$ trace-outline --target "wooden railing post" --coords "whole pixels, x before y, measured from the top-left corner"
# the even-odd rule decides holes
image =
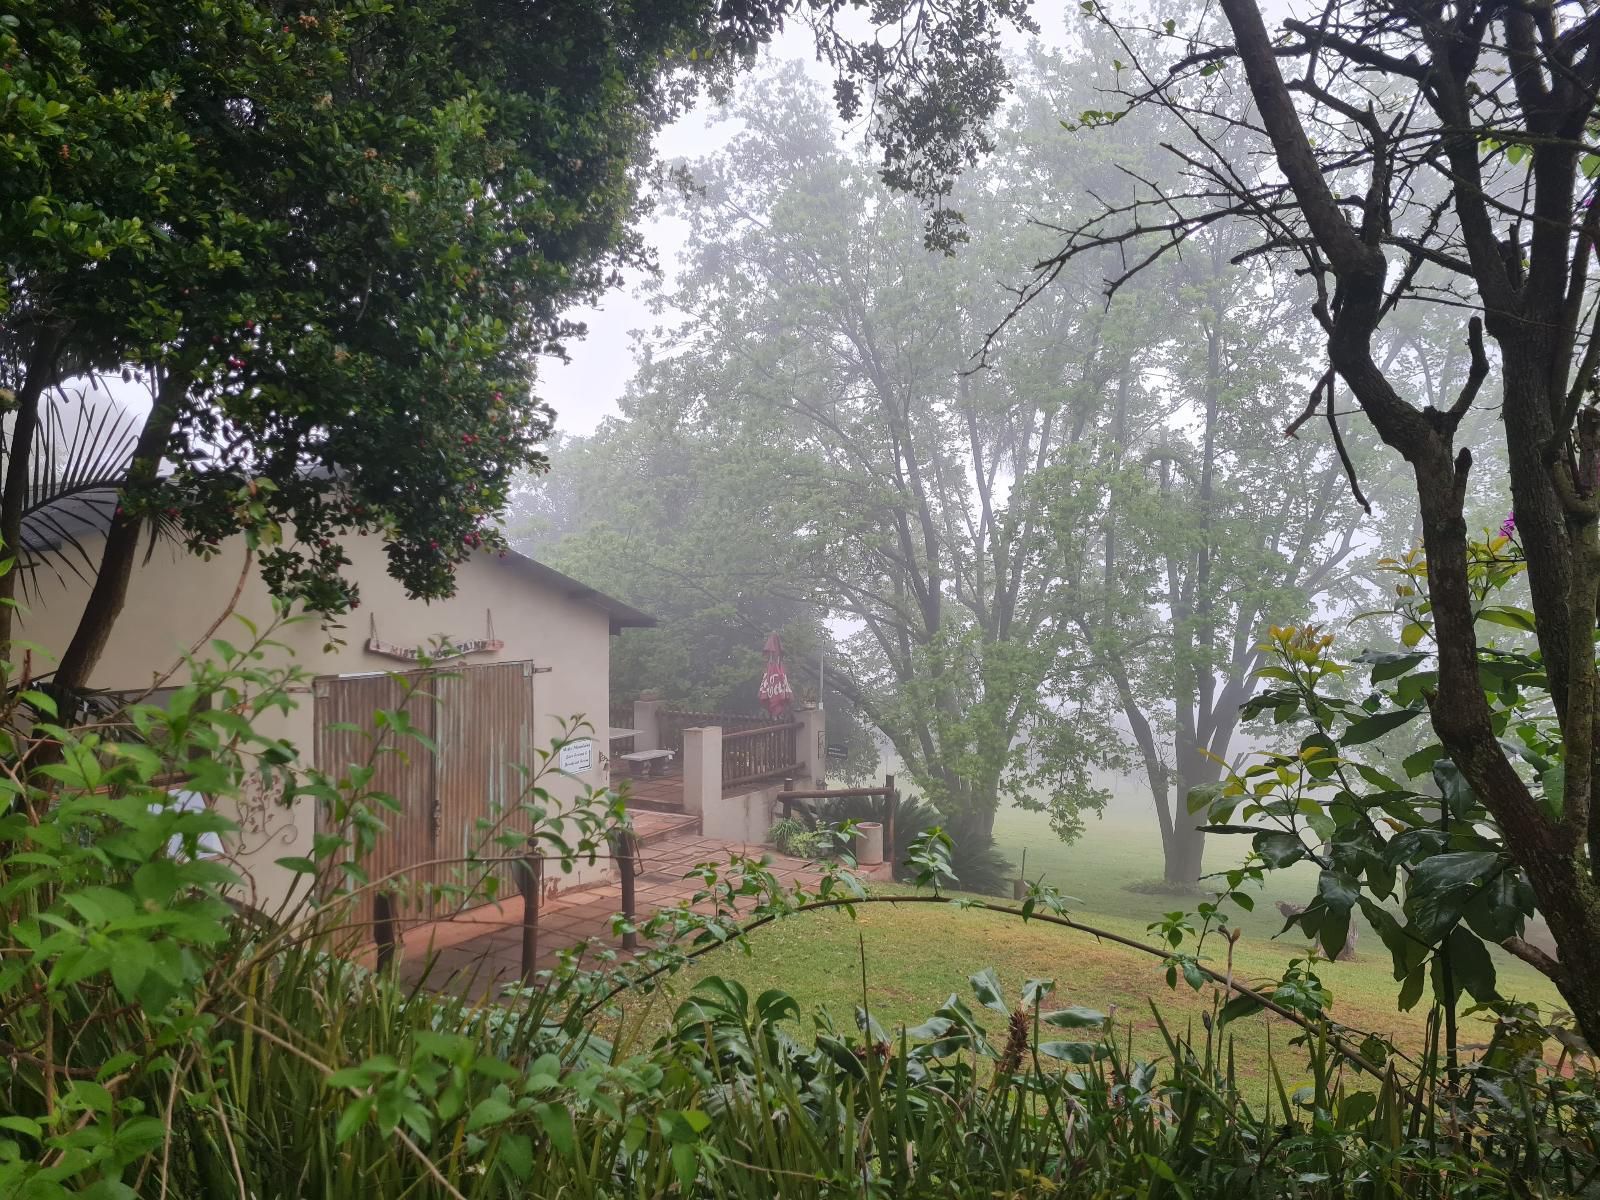
[[[394,917],[392,899],[388,894],[380,892],[373,897],[374,921],[374,938],[377,954],[377,968],[381,971],[385,970],[391,965],[394,955],[395,939]]]
[[[884,852],[886,861],[893,866],[897,861],[896,822],[899,798],[895,785],[895,775],[886,773],[885,783]]]
[[[516,872],[519,889],[524,899],[521,948],[521,979],[526,984],[532,984],[537,971],[539,914],[541,905],[543,862],[541,857],[531,855],[518,861]]]
[[[619,866],[622,914],[629,928],[622,934],[622,949],[633,950],[637,945],[637,935],[633,930],[636,914],[636,901],[635,886],[638,863],[638,837],[630,830],[619,830],[611,835],[612,852]]]

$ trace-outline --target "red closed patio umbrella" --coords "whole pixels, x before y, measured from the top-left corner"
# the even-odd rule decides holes
[[[782,661],[782,645],[778,634],[772,633],[767,638],[764,647],[766,664],[758,693],[758,700],[774,720],[782,716],[792,704],[794,695]]]

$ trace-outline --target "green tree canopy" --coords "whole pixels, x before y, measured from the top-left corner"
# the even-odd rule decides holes
[[[85,680],[119,611],[140,528],[165,513],[198,550],[250,524],[263,532],[263,572],[276,590],[335,613],[354,603],[337,535],[355,529],[383,535],[395,575],[417,596],[447,594],[454,563],[497,539],[495,521],[515,469],[540,466],[551,413],[533,394],[534,362],[572,332],[562,311],[597,294],[644,250],[630,230],[651,132],[707,78],[721,79],[790,15],[810,19],[844,83],[876,93],[898,68],[864,51],[879,24],[909,19],[903,37],[937,21],[977,37],[1019,9],[875,11],[864,43],[832,30],[832,6],[663,0],[619,12],[594,0],[528,6],[508,0],[434,0],[398,5],[342,0],[283,7],[271,0],[67,6],[23,1],[0,22],[0,188],[6,207],[0,242],[7,269],[0,364],[13,404],[0,537],[17,546],[42,396],[71,375],[122,370],[149,380],[152,396],[85,618],[56,675],[63,688]],[[963,55],[941,42],[916,60],[932,75],[901,77],[889,106],[909,117],[928,108],[939,84],[960,107],[888,147],[888,166],[932,179],[955,169],[1001,86],[992,50]]]

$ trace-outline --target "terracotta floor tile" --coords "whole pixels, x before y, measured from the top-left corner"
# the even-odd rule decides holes
[[[696,821],[638,810],[635,828],[643,831],[673,826],[662,839],[642,848],[643,869],[636,881],[635,906],[641,920],[656,912],[688,904],[705,885],[699,876],[683,877],[703,862],[726,863],[730,855],[759,856],[768,852],[761,847],[700,837]],[[500,912],[498,923],[483,920],[481,930],[436,954],[427,986],[475,998],[491,997],[504,982],[520,978],[521,912]],[[561,952],[591,940],[596,945],[585,953],[585,961],[594,963],[602,952],[625,954],[611,931],[612,918],[620,911],[620,888],[614,883],[604,888],[557,894],[540,909],[538,965],[553,968]],[[814,887],[821,875],[814,865],[798,859],[769,855],[768,868],[783,887]],[[425,953],[414,950],[401,961],[401,977],[414,983],[429,961]],[[675,780],[650,780],[650,787],[660,795],[682,785]],[[701,916],[717,911],[717,901],[708,898],[692,905]],[[756,898],[738,897],[735,910],[747,914],[755,906]]]

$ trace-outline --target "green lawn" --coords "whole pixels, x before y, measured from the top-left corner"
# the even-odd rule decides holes
[[[886,1028],[920,1021],[954,991],[967,995],[967,976],[991,965],[1014,993],[1028,977],[1056,980],[1058,1003],[1081,1004],[1112,1012],[1143,1055],[1155,1054],[1158,1040],[1150,1005],[1154,1001],[1169,1021],[1193,1021],[1207,1004],[1181,983],[1177,992],[1167,990],[1160,960],[1072,931],[959,908],[886,904],[861,907],[855,920],[842,913],[819,913],[782,922],[752,934],[750,956],[728,949],[709,956],[666,994],[637,1004],[627,1023],[641,1035],[653,1034],[693,980],[714,973],[738,979],[755,994],[774,986],[794,994],[805,1010],[824,1006],[843,1024],[864,1000]],[[1175,897],[1129,890],[1128,886],[1160,878],[1161,861],[1154,821],[1126,803],[1090,825],[1080,842],[1066,846],[1053,837],[1044,816],[1008,809],[995,827],[1001,847],[1016,860],[1026,847],[1028,877],[1043,877],[1079,902],[1072,913],[1079,921],[1147,941],[1146,925],[1166,910],[1194,905]],[[1388,954],[1375,934],[1363,929],[1357,962],[1323,964],[1318,968],[1334,996],[1334,1012],[1342,1022],[1419,1046],[1425,1013],[1398,1013]],[[1235,959],[1235,972],[1244,980],[1272,981],[1304,944],[1295,937],[1273,938],[1281,925],[1273,900],[1307,901],[1314,887],[1313,867],[1277,875],[1244,921]],[[1236,1026],[1241,1068],[1261,1079],[1269,1040],[1279,1045],[1295,1031],[1280,1019],[1258,1016]],[[1531,969],[1496,952],[1502,993],[1554,1006],[1555,991]],[[1220,870],[1243,855],[1243,840],[1213,838],[1206,869]],[[1481,1041],[1482,1030],[1464,1024],[1463,1042]]]

